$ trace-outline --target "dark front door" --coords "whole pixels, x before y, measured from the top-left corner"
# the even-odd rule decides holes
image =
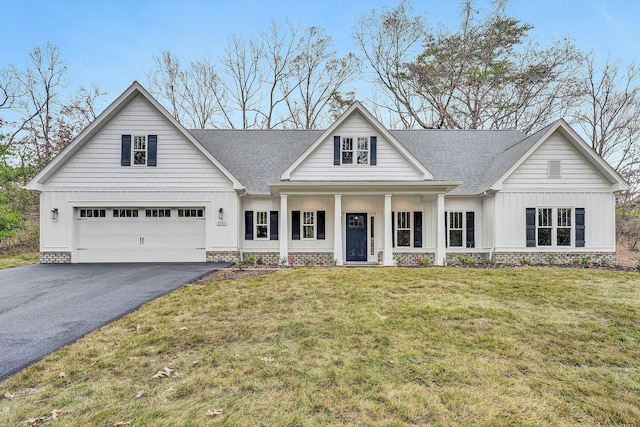
[[[347,213],[346,218],[347,222],[346,227],[346,261],[367,261],[367,214],[363,213]]]

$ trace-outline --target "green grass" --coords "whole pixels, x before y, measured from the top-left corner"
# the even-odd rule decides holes
[[[0,270],[3,269],[26,265],[35,264],[39,262],[39,252],[26,252],[28,253],[23,253],[0,256]]]
[[[89,335],[0,384],[0,425],[26,425],[30,420],[42,425],[72,425],[191,426],[212,425],[235,426],[349,425],[390,426],[417,425],[637,425],[640,415],[640,279],[637,274],[594,270],[526,268],[496,269],[311,268],[293,269],[253,278],[186,286]],[[171,370],[168,376],[155,375],[166,368]]]

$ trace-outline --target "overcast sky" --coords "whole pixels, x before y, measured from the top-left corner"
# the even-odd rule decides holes
[[[0,13],[2,25],[0,48],[0,68],[10,64],[22,68],[27,61],[28,52],[49,42],[58,46],[68,67],[68,76],[73,88],[94,83],[107,93],[106,101],[111,102],[135,80],[145,83],[145,73],[153,67],[153,56],[168,49],[184,63],[209,55],[213,58],[219,57],[225,46],[228,35],[234,32],[249,36],[256,35],[266,29],[272,19],[280,21],[286,18],[302,27],[317,26],[325,28],[341,54],[356,50],[351,36],[353,24],[372,9],[394,8],[399,0],[277,0],[269,1],[247,0],[178,0],[109,0],[0,0]],[[571,38],[580,50],[594,51],[599,59],[606,60],[607,56],[625,63],[640,58],[640,0],[511,0],[507,9],[508,14],[535,26],[532,34],[544,46],[554,39]],[[457,0],[416,0],[413,4],[416,11],[425,12],[430,26],[436,28],[440,23],[452,29],[458,28],[460,5]],[[477,6],[490,9],[490,1],[477,1]]]

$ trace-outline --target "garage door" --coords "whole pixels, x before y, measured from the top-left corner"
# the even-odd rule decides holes
[[[205,248],[205,232],[204,207],[186,208],[156,207],[148,208],[75,208],[75,239],[76,243],[75,262],[202,262],[206,261]]]

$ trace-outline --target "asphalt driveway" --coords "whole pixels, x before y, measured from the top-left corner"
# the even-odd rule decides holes
[[[63,346],[72,343],[89,332],[135,310],[145,303],[174,290],[210,272],[224,268],[227,264],[204,263],[146,264],[42,264],[0,270],[0,381],[5,379]]]

